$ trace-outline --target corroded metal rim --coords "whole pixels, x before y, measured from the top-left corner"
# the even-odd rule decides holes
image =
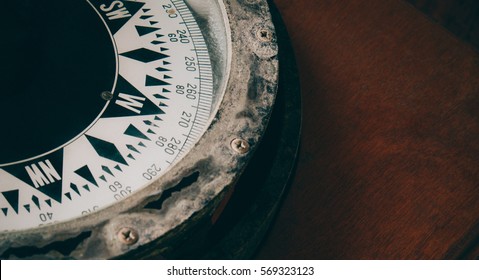
[[[166,244],[167,236],[175,235],[180,240],[191,235],[190,229],[201,219],[210,218],[217,207],[229,190],[235,184],[259,143],[267,125],[275,98],[278,84],[278,65],[276,37],[267,2],[263,0],[226,0],[221,2],[226,12],[231,32],[231,67],[224,97],[210,126],[198,143],[186,156],[157,181],[123,201],[103,210],[76,220],[24,231],[1,233],[0,238],[0,250],[2,257],[99,259],[120,257],[143,246],[156,246],[159,255],[163,249],[174,244]],[[243,140],[243,145],[232,147],[235,139]]]

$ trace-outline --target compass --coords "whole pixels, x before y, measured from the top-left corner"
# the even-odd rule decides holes
[[[188,236],[184,229],[207,217],[214,223],[261,140],[270,117],[278,88],[278,48],[275,30],[266,1],[252,0],[145,0],[137,1],[87,0],[63,1],[55,0],[43,2],[23,0],[12,4],[11,12],[4,17],[8,41],[2,54],[2,108],[0,115],[3,130],[0,151],[0,249],[3,258],[17,257],[38,258],[116,258],[148,245],[161,251],[163,239],[171,235],[181,238]]]

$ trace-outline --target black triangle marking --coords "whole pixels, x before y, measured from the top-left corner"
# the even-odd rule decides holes
[[[152,44],[157,45],[163,44],[167,42],[155,40],[151,42]]]
[[[141,153],[132,145],[126,145],[128,149],[137,153]]]
[[[107,159],[126,165],[128,165],[128,164],[119,151],[116,146],[112,143],[92,136],[86,135],[86,137],[97,153],[100,156]]]
[[[17,188],[16,190],[6,191],[7,192],[2,192],[2,194],[7,201],[16,213],[18,214],[19,198],[19,191]]]
[[[172,79],[172,77],[167,75],[164,75],[163,78],[166,79]]]
[[[165,35],[161,34],[156,34],[156,37],[159,38],[163,37]]]
[[[154,103],[141,92],[120,75],[118,78],[117,88],[116,88],[119,94],[114,96],[103,115],[102,114],[102,118],[112,118],[132,116],[145,115],[153,115],[162,114],[166,113],[163,111]]]
[[[144,16],[140,16],[140,19],[145,20],[150,18],[154,16],[152,15],[142,15]]]
[[[59,150],[42,157],[29,161],[28,163],[11,165],[4,167],[7,172],[26,183],[34,189],[55,200],[60,203],[63,195],[62,185],[63,157],[63,149],[59,149]],[[32,174],[39,175],[37,176],[32,176]],[[153,105],[158,108],[157,104]]]
[[[107,182],[107,181],[104,175],[101,175],[99,178],[104,181]]]
[[[163,61],[163,65],[169,65],[172,63],[165,61]]]
[[[147,125],[155,127],[158,127],[158,125],[157,125],[151,121],[147,120],[142,121]]]
[[[154,25],[158,24],[158,21],[150,21],[150,23],[149,21],[150,25]]]
[[[159,105],[161,107],[168,107],[168,105],[162,102],[160,102]]]
[[[84,185],[83,188],[89,192],[90,192],[90,189],[88,185]]]
[[[36,205],[39,210],[41,210],[40,203],[38,197],[37,198],[34,194],[31,199],[34,204]]]
[[[163,86],[170,85],[170,83],[166,82],[151,76],[147,75],[146,77],[145,86],[149,86],[147,87],[154,86]]]
[[[171,91],[165,88],[163,88],[162,91],[164,93],[170,93]]]
[[[2,211],[5,216],[7,216],[8,210],[8,208],[1,208]]]
[[[91,171],[87,165],[84,165],[84,166],[80,168],[75,171],[74,172],[81,177],[91,183],[98,187],[97,183]]]
[[[46,198],[45,203],[51,207],[52,203],[51,199],[47,199]]]
[[[156,134],[153,130],[149,129],[148,130],[147,132],[151,134]]]
[[[157,116],[156,115],[154,119],[158,121],[162,121],[162,119]]]
[[[118,165],[117,164],[114,168],[122,172],[122,170],[120,166]]]
[[[135,27],[137,31],[140,36],[143,36],[156,31],[160,29],[160,28],[149,27],[145,26],[135,26]]]
[[[127,158],[128,157],[132,159],[135,160],[136,160],[133,156],[132,154],[128,154]]]
[[[106,166],[102,166],[102,170],[109,174],[110,175],[114,177],[114,175],[110,169],[110,168]]]
[[[81,196],[80,192],[78,188],[75,184],[71,183],[70,186],[70,188],[80,196]]]
[[[157,71],[162,72],[171,71],[171,70],[166,68],[160,67],[156,68]]]
[[[72,200],[71,195],[68,191],[66,194],[65,192],[65,196],[70,200]]]
[[[160,94],[154,94],[153,96],[158,99],[170,99]]]
[[[30,213],[31,210],[30,205],[31,204],[25,204],[27,205],[23,205],[27,212]]]
[[[134,50],[130,51],[120,54],[121,55],[128,58],[145,63],[149,63],[150,62],[160,60],[169,57],[169,56],[162,53],[157,52],[144,48]]]
[[[151,141],[150,140],[150,139],[137,128],[133,125],[131,123],[124,133],[126,135],[127,135],[138,138]]]
[[[146,148],[146,146],[143,142],[139,142],[138,145]]]
[[[162,51],[167,51],[170,49],[162,47],[159,49]]]
[[[141,10],[145,13],[146,13],[150,11],[150,9],[146,8]]]

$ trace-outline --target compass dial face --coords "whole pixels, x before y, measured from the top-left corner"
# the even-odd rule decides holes
[[[46,224],[70,220],[99,210],[125,198],[154,181],[194,145],[208,125],[213,105],[213,73],[208,50],[202,33],[184,0],[152,0],[132,1],[92,0],[56,1],[19,1],[23,9],[12,8],[4,26],[14,26],[6,32],[11,41],[4,43],[2,62],[3,83],[1,119],[2,129],[2,143],[0,153],[0,231],[29,229]]]

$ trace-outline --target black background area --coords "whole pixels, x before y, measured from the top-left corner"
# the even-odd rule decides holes
[[[90,125],[100,113],[106,103],[100,96],[102,91],[111,90],[114,82],[116,63],[113,45],[110,36],[99,15],[86,1],[22,1],[5,2],[0,20],[2,39],[0,46],[0,67],[1,103],[0,117],[1,127],[0,164],[23,160],[49,151],[69,141]]]

